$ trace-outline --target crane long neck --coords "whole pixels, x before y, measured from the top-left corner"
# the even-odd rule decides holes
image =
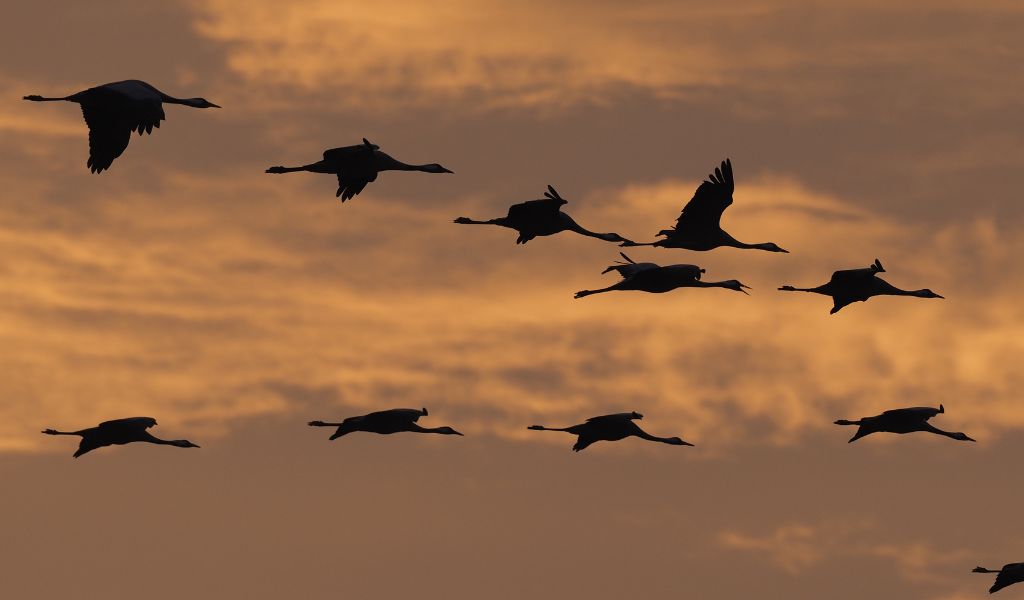
[[[458,221],[458,223],[463,224],[486,224],[504,226],[509,226],[505,217],[494,218],[487,220],[476,220],[469,218],[462,217]]]
[[[575,296],[576,299],[582,298],[591,295],[608,292],[616,290],[623,289],[621,286],[622,281],[612,285],[604,288],[593,290],[582,290],[576,293]]]
[[[616,234],[612,233],[600,233],[591,231],[583,227],[570,218],[567,221],[569,221],[568,229],[585,236],[601,239],[605,241],[614,241],[621,238]]]
[[[733,243],[729,244],[733,247],[744,249],[757,249],[762,250],[771,251],[771,244],[766,242],[767,243],[748,243],[740,242],[736,240],[731,238]]]
[[[177,445],[183,440],[165,440],[154,436],[147,431],[144,435],[142,441],[160,445]]]
[[[999,573],[1002,571],[1000,570],[993,570],[982,567],[979,566],[974,569],[973,572],[978,573]]]
[[[883,293],[885,295],[908,296],[921,297],[927,297],[928,290],[921,289],[919,290],[904,290],[890,286],[892,288]]]
[[[391,167],[392,170],[413,171],[422,171],[426,169],[426,165],[419,165],[403,163],[399,161],[395,160],[394,162],[394,166]]]
[[[746,249],[750,249],[757,248],[758,244],[749,244],[739,241],[728,233],[719,228],[719,236],[721,240],[721,245],[731,247]]]
[[[38,102],[68,101],[75,101],[70,96],[62,97],[45,97],[37,95],[29,95],[31,96],[26,96],[22,99]]]
[[[202,99],[198,98],[178,98],[171,96],[159,91],[162,103],[175,104],[197,107],[202,106]]]
[[[664,443],[671,443],[671,438],[655,436],[644,431],[638,428],[638,432],[635,434],[636,436],[646,440]]]
[[[416,171],[426,171],[429,165],[425,164],[421,165],[411,164],[405,163],[381,152],[375,152],[378,163],[378,171],[385,170]]]
[[[444,427],[429,428],[425,428],[413,422],[410,427],[409,431],[413,432],[422,433],[436,433],[434,434],[446,433],[447,429]]]
[[[719,228],[719,236],[721,240],[721,245],[726,246],[744,249],[756,249],[765,251],[786,253],[787,251],[770,242],[754,243],[747,243],[737,240],[728,233]]]
[[[305,171],[317,173],[333,174],[338,172],[338,167],[325,160],[322,160],[317,162],[295,167],[274,166],[267,169],[266,173],[278,174]]]
[[[882,295],[905,296],[921,297],[928,298],[935,297],[934,293],[927,289],[909,290],[905,290],[898,288],[881,278],[876,276],[871,279],[872,283],[872,291],[874,295]]]
[[[730,282],[724,281],[705,281],[697,279],[694,279],[691,285],[694,287],[728,287]]]
[[[956,439],[956,433],[939,429],[935,427],[929,423],[925,423],[923,430],[932,433]]]
[[[569,428],[557,428],[535,425],[528,428],[532,430],[549,431],[565,432],[569,430]]]
[[[815,293],[826,295],[830,295],[829,292],[824,289],[824,286],[819,286],[812,288],[799,288],[792,286],[786,285],[779,288],[782,291],[793,291]]]
[[[49,429],[44,432],[50,435],[83,435],[84,432],[80,430],[80,431],[67,432],[54,430],[53,429]]]

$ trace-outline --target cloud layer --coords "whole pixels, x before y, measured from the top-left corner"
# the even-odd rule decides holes
[[[927,11],[885,3],[741,2],[725,7],[673,2],[365,4],[249,1],[140,3],[43,1],[7,6],[0,30],[0,134],[0,462],[6,592],[21,599],[104,591],[111,598],[247,597],[612,598],[616,597],[981,599],[991,582],[969,570],[1021,559],[1009,519],[1024,499],[1014,474],[1021,451],[1022,286],[1019,189],[1024,188],[1019,34],[1022,11],[1012,2],[933,2]],[[590,228],[645,240],[672,222],[703,176],[728,155],[736,167],[736,201],[722,222],[741,241],[776,241],[790,255],[723,249],[708,253],[642,248],[628,250],[636,260],[700,264],[709,279],[741,279],[753,294],[693,289],[658,295],[620,293],[573,300],[573,291],[610,284],[615,274],[600,275],[621,248],[570,234],[515,245],[511,230],[454,225],[455,216],[493,217],[555,184],[575,219]],[[136,138],[108,174],[86,172],[87,133],[77,106],[21,102],[25,93],[62,94],[129,77],[144,78],[173,95],[206,97],[226,107],[218,112],[171,107],[159,132]],[[272,164],[302,164],[366,136],[403,161],[445,163],[456,175],[386,173],[350,203],[337,203],[331,176],[263,174]],[[879,298],[828,316],[829,299],[775,291],[780,284],[816,285],[840,268],[865,266],[877,257],[897,287],[936,289],[946,300]],[[194,439],[202,450],[128,446],[70,459],[74,442],[37,433],[141,413],[159,417],[158,435]],[[630,440],[572,453],[570,436],[526,431],[528,424],[568,425],[600,412],[640,410],[651,433],[682,436],[697,447],[675,448]],[[430,407],[430,425],[452,424],[468,436],[350,436],[335,442],[303,423],[396,406]],[[970,433],[977,445],[922,435],[870,437],[855,444],[832,422],[894,407],[943,403],[936,426]]]

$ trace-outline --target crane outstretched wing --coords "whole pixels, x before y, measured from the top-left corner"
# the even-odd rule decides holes
[[[364,156],[372,156],[373,151],[380,149],[378,145],[370,143],[365,138],[361,144],[335,148],[326,150],[322,153],[325,160],[346,160],[357,157]]]
[[[1007,586],[1024,581],[1024,563],[1012,563],[1003,566],[997,575],[995,582],[989,591],[993,593]]]
[[[703,231],[720,228],[720,220],[723,213],[733,202],[734,182],[731,161],[727,158],[705,181],[700,184],[690,201],[685,205],[673,229],[679,232],[692,231]]]
[[[853,284],[859,282],[866,282],[879,273],[885,271],[878,259],[875,259],[874,263],[870,266],[866,268],[842,270],[835,271],[830,279],[830,283],[841,284]]]
[[[546,219],[559,212],[561,206],[567,203],[565,200],[553,198],[546,198],[542,199],[532,200],[510,206],[508,210],[507,218],[511,219],[527,221],[527,222]]]
[[[382,419],[406,421],[410,423],[416,422],[420,417],[424,415],[424,411],[417,409],[400,408],[398,409],[392,409],[370,413],[364,416],[368,420]]]
[[[89,156],[87,164],[91,172],[96,173],[102,172],[111,166],[113,161],[123,153],[129,144],[131,133],[136,126],[113,110],[82,104],[83,115],[89,130]]]
[[[359,194],[365,188],[368,183],[375,181],[377,174],[376,162],[379,155],[386,156],[378,152],[379,147],[364,138],[362,144],[331,149],[327,150],[323,153],[324,161],[331,163],[332,169],[337,175],[339,186],[335,195],[344,202]]]
[[[690,279],[696,280],[700,280],[702,274],[705,270],[696,265],[686,264],[676,264],[674,265],[668,265],[660,268],[668,270],[672,272],[681,274]]]
[[[620,255],[628,262],[614,261],[617,263],[606,268],[602,273],[603,274],[613,270],[617,271],[623,279],[629,278],[638,272],[659,267],[656,263],[652,263],[646,262],[642,263],[638,263],[620,251]]]
[[[654,266],[636,270],[624,277],[624,281],[630,281],[641,289],[651,286],[655,288],[662,286],[667,278],[678,281],[680,277],[690,280],[699,280],[703,271],[700,267],[693,265],[678,264],[680,265]]]
[[[340,197],[342,202],[344,202],[359,194],[368,184],[376,179],[376,173],[371,177],[338,173],[337,175],[339,186],[335,197]]]
[[[124,428],[132,428],[147,429],[156,425],[157,423],[156,419],[151,417],[132,417],[105,421],[99,424],[98,427],[103,429]]]
[[[114,160],[122,154],[128,145],[132,131],[151,133],[165,117],[160,98],[156,93],[129,81],[95,87],[75,95],[81,106],[84,118],[89,129],[90,154],[87,165],[94,174],[109,168]]]
[[[151,133],[153,128],[158,128],[160,122],[166,118],[162,106],[162,93],[151,85],[141,80],[127,80],[102,85],[82,92],[87,103],[107,106],[117,110],[129,126],[132,131]]]
[[[867,283],[875,276],[877,272],[870,268],[864,268],[862,269],[852,269],[835,271],[830,278],[830,283],[845,285],[859,283]]]
[[[641,419],[642,415],[636,412],[626,412],[622,413],[617,413],[592,417],[585,420],[589,423],[591,422],[608,421],[628,421],[636,419]]]
[[[944,412],[944,408],[940,404],[940,408],[926,407],[915,407],[895,409],[885,411],[881,414],[896,417],[918,418],[926,421],[939,414]]]

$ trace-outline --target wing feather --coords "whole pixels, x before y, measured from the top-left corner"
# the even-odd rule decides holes
[[[561,206],[568,202],[560,198],[545,198],[543,199],[531,200],[513,205],[509,207],[507,218],[519,220],[531,221],[550,218],[559,212]]]
[[[89,130],[89,156],[87,165],[92,173],[99,173],[109,168],[114,160],[120,156],[128,146],[133,127],[115,112],[108,109],[82,104],[82,111]]]
[[[344,202],[359,194],[368,184],[376,179],[376,174],[371,178],[338,173],[337,175],[339,186],[335,197],[340,197],[342,202]]]
[[[363,417],[368,422],[393,422],[395,421],[413,423],[417,421],[424,413],[419,409],[399,408],[369,413]]]
[[[87,165],[94,174],[110,168],[112,162],[124,152],[128,145],[132,131],[151,133],[165,117],[160,96],[146,88],[135,84],[139,82],[120,82],[88,89],[74,96],[81,106],[84,118],[89,129],[90,154]]]
[[[940,410],[932,407],[911,407],[909,408],[904,408],[887,410],[882,413],[884,415],[902,417],[909,417],[920,418],[924,420],[928,420],[941,413]]]
[[[859,282],[868,283],[878,272],[873,266],[868,268],[841,270],[834,272],[830,279],[830,283],[843,285],[854,284]]]
[[[98,427],[106,429],[115,428],[136,428],[147,429],[156,425],[157,423],[156,419],[151,417],[132,417],[105,421],[99,424]]]
[[[368,145],[366,143],[342,147],[325,150],[323,153],[323,159],[332,161],[339,160],[347,160],[355,157],[366,156],[372,156],[372,152],[379,149],[379,145],[373,144]]]
[[[733,203],[734,181],[730,158],[726,159],[708,178],[699,185],[692,198],[684,207],[674,226],[674,230],[681,232],[693,230],[701,231],[720,228],[720,219],[725,210]]]
[[[1024,581],[1024,563],[1012,563],[1003,566],[998,574],[994,583],[989,592],[992,593],[1010,585]]]
[[[587,423],[602,421],[630,421],[634,419],[642,418],[642,416],[635,412],[625,412],[623,413],[617,413],[592,417],[587,419]]]

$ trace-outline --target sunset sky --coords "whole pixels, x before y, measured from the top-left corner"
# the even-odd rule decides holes
[[[495,1],[176,0],[14,0],[0,22],[0,176],[0,596],[7,598],[215,599],[346,598],[478,600],[643,598],[965,600],[985,597],[993,579],[969,571],[1024,560],[1022,457],[1024,450],[1024,201],[1024,6],[1018,0],[944,0],[904,6],[888,1]],[[511,229],[453,225],[454,217],[491,218],[555,185],[582,226],[646,242],[672,223],[701,180],[726,156],[733,161],[737,190],[722,226],[744,242],[775,242],[792,253],[627,248],[637,261],[699,264],[709,280],[738,279],[752,287],[750,296],[719,289],[607,294],[574,301],[573,292],[612,284],[617,245],[566,233],[517,246]],[[167,120],[152,136],[136,137],[108,173],[89,174],[87,130],[77,105],[23,103],[24,94],[61,95],[128,78],[144,79],[173,96],[208,98],[222,110],[166,106]],[[386,173],[343,206],[330,175],[265,175],[268,165],[302,165],[364,136],[407,163],[441,162],[456,174]],[[829,298],[777,292],[778,285],[818,286],[836,269],[867,267],[876,257],[899,288],[931,288],[947,299],[878,298],[829,316]],[[139,444],[72,457],[77,439],[40,436],[46,426],[69,431],[134,414],[155,416],[159,437],[191,439],[203,448],[189,451]],[[531,423],[563,427],[597,414],[636,410],[650,433],[687,439],[694,449],[627,440],[572,453],[570,435],[526,431]],[[328,443],[329,431],[305,426],[380,409],[423,406],[431,411],[421,425],[452,425],[467,437],[356,434]],[[979,439],[976,445],[928,435],[873,436],[848,446],[853,430],[831,424],[892,408],[944,404],[933,425]]]

